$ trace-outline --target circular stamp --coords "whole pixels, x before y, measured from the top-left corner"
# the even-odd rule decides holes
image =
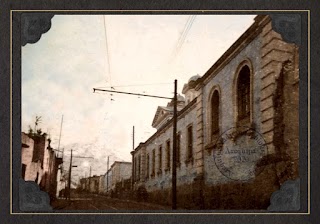
[[[263,171],[264,166],[256,166],[261,159],[268,154],[268,150],[264,139],[260,133],[251,128],[247,127],[234,127],[227,130],[220,135],[215,145],[216,146],[213,154],[215,163],[220,172],[229,179],[236,180],[244,181],[249,180],[254,178],[258,175]]]

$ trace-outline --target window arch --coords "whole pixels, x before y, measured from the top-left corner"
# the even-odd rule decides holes
[[[250,68],[246,65],[241,68],[241,69],[238,76],[237,87],[237,122],[243,123],[247,123],[250,122],[250,117],[252,112],[251,109],[251,96],[250,98],[251,75]]]
[[[219,111],[220,105],[219,92],[216,90],[215,90],[212,95],[211,100],[211,134],[212,140],[216,138],[215,137],[218,133],[219,135],[219,122],[220,116]]]

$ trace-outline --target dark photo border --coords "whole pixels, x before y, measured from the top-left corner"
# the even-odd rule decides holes
[[[40,1],[1,2],[1,24],[0,29],[3,34],[1,40],[1,79],[0,84],[2,104],[1,111],[1,161],[0,165],[1,175],[1,194],[0,217],[4,217],[3,223],[17,223],[44,222],[85,223],[89,222],[106,223],[112,222],[135,223],[169,223],[182,222],[189,223],[200,222],[235,223],[317,223],[315,217],[319,211],[319,192],[310,190],[319,187],[316,170],[319,171],[319,150],[315,149],[319,140],[315,137],[319,129],[317,92],[319,92],[319,70],[317,60],[319,56],[319,35],[317,27],[319,27],[319,17],[315,19],[317,6],[315,2],[300,2],[292,3],[288,1],[275,2],[271,4],[255,1],[230,1],[227,7],[224,1],[213,1],[200,4],[195,1],[189,5],[185,2],[164,4],[152,2],[142,2],[130,3],[112,1],[105,5],[97,1],[76,1],[60,2],[57,0],[40,3]],[[19,199],[18,195],[20,170],[20,151],[16,150],[21,148],[21,44],[21,14],[27,12],[43,12],[59,14],[191,14],[275,14],[298,13],[301,17],[300,74],[299,94],[300,106],[299,129],[300,133],[299,137],[301,194],[301,210],[296,213],[262,213],[258,211],[228,211],[224,212],[218,211],[201,211],[175,212],[171,211],[158,213],[125,212],[117,213],[97,213],[76,211],[71,213],[54,212],[50,213],[20,213],[19,208]],[[88,10],[107,10],[105,11],[86,11]]]

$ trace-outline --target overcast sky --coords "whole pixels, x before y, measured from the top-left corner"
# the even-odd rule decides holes
[[[96,159],[90,162],[93,169],[92,173],[97,175],[104,174],[107,169],[107,156],[110,155],[110,166],[114,160],[131,161],[132,141],[132,126],[135,126],[136,146],[141,142],[146,140],[156,131],[151,126],[158,105],[166,105],[168,100],[124,95],[105,93],[93,93],[93,88],[102,87],[109,90],[111,85],[117,90],[173,97],[173,80],[178,79],[178,90],[180,94],[183,86],[191,76],[198,74],[202,76],[215,62],[253,22],[254,15],[197,15],[184,38],[183,31],[190,15],[115,15],[111,16],[95,15],[54,15],[51,28],[36,44],[28,44],[22,48],[22,131],[28,132],[29,124],[33,129],[36,116],[42,116],[42,121],[38,127],[50,134],[53,148],[58,147],[61,118],[64,115],[60,148],[64,148],[67,156],[71,148],[75,150],[74,154],[85,156],[92,156]],[[78,168],[79,176],[84,176],[84,172],[88,172],[83,166],[84,160],[77,160]],[[104,18],[106,26],[107,42],[104,25]],[[183,38],[184,42],[178,41]]]

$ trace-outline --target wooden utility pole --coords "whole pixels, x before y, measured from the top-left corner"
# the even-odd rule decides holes
[[[133,126],[133,140],[132,138],[133,144],[133,149],[134,151],[135,141],[135,126]]]
[[[67,190],[67,183],[66,185],[67,182],[65,177],[64,182],[65,185],[64,194],[66,201],[68,197]]]
[[[93,88],[93,92],[98,91],[108,92],[122,94],[134,95],[139,96],[157,98],[165,99],[169,99],[174,101],[174,105],[173,126],[173,146],[172,167],[172,209],[177,209],[177,201],[176,180],[176,167],[177,147],[177,117],[177,80],[175,80],[174,83],[174,98],[155,95],[144,94],[129,92],[118,91],[112,90],[101,89],[97,88]],[[132,163],[133,164],[132,168],[132,188],[133,190],[134,180],[135,182],[134,174],[134,170],[135,166],[134,161],[134,142],[133,142]]]
[[[85,193],[87,190],[87,173],[85,171],[85,175],[84,179],[85,183],[85,188],[84,186]]]
[[[133,152],[132,155],[132,173],[131,184],[131,188],[133,192],[134,186],[135,177],[134,179],[135,170],[134,155],[134,154]],[[133,142],[133,146],[132,150],[134,151],[135,150],[134,141],[135,136],[134,138],[135,132],[135,126],[133,126],[133,140],[132,138]]]
[[[59,139],[58,146],[58,156],[60,152],[59,153],[60,147],[61,135],[62,131],[63,117],[63,116],[62,114],[60,129]],[[62,154],[62,159],[63,157],[63,152]]]
[[[175,80],[174,85],[174,101],[173,128],[173,146],[172,165],[172,209],[175,210],[177,209],[177,199],[176,180],[176,167],[177,147],[177,104],[177,80]]]
[[[109,174],[108,176],[109,170],[109,157],[108,155],[107,164],[107,192],[108,194],[109,182]]]
[[[90,194],[91,184],[91,166],[90,164],[89,177],[89,192]]]
[[[71,198],[71,183],[72,171],[72,167],[77,167],[76,165],[74,166],[72,164],[73,157],[76,158],[88,158],[93,159],[93,157],[77,156],[73,156],[73,149],[71,149],[70,164],[69,169],[68,184],[68,188],[69,192],[68,194],[69,198],[69,202]],[[90,177],[91,175],[91,165],[90,167]]]
[[[71,149],[70,164],[69,169],[68,184],[68,199],[70,203],[71,195],[71,177],[72,163],[72,152],[73,150]]]

